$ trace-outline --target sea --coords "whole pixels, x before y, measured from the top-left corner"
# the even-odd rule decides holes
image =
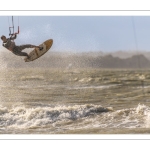
[[[0,75],[0,134],[45,134],[49,135],[58,134],[122,134],[150,134],[150,70],[146,69],[145,70],[137,69],[113,69],[91,68],[42,68],[38,67],[30,68],[9,68],[5,67],[1,68]]]

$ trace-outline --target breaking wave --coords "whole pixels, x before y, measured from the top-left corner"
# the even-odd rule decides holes
[[[94,126],[100,128],[149,128],[150,126],[150,107],[147,107],[149,106],[139,104],[136,108],[130,108],[118,110],[111,112],[106,113],[100,116],[98,115],[94,120],[96,120]],[[88,121],[93,122],[93,117]],[[91,127],[90,123],[88,127]]]
[[[45,107],[39,107],[33,108],[19,107],[19,106],[9,109],[6,107],[0,106],[0,127],[3,128],[7,127],[8,128],[26,128],[43,127],[49,125],[58,121],[70,120],[74,120],[90,116],[92,115],[110,111],[113,109],[111,108],[105,108],[99,105],[76,105],[74,106],[63,106],[49,107],[51,106]]]

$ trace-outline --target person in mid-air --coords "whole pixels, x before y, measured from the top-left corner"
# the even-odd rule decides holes
[[[27,56],[28,59],[29,57],[29,56],[26,52],[22,52],[22,50],[24,50],[26,48],[39,48],[39,50],[41,50],[44,48],[42,47],[29,44],[17,46],[13,40],[16,39],[17,35],[15,34],[9,38],[6,38],[6,36],[2,35],[1,38],[3,42],[3,44],[2,45],[9,50],[14,54],[20,56]]]

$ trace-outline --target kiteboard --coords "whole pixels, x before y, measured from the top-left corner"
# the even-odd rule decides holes
[[[38,48],[34,48],[34,50],[32,50],[29,54],[29,58],[25,58],[25,60],[24,58],[25,62],[35,61],[33,60],[37,59],[46,53],[51,47],[53,43],[53,41],[53,40],[51,39],[47,40],[38,46],[43,47],[43,49],[41,50]]]

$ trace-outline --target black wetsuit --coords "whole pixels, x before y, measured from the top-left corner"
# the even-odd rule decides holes
[[[9,50],[16,55],[21,56],[27,56],[28,58],[28,54],[24,52],[21,51],[26,48],[32,48],[37,46],[29,44],[24,45],[16,46],[14,41],[12,40],[16,39],[17,36],[15,35],[13,38],[12,35],[9,39],[8,37],[6,42],[3,42],[3,46]]]

